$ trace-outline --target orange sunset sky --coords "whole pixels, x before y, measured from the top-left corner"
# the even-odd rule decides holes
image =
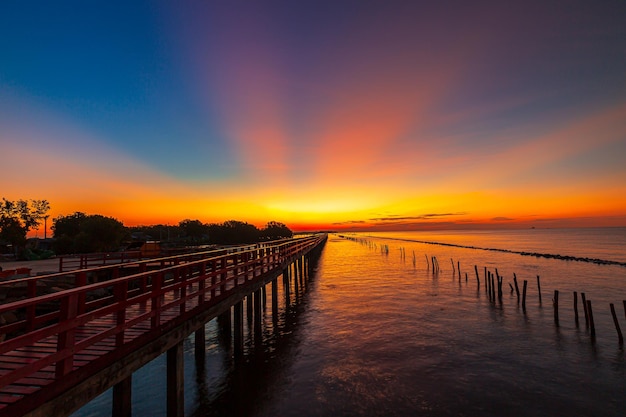
[[[273,219],[294,229],[415,230],[426,228],[626,226],[626,2],[376,1],[249,2],[152,1],[60,2],[3,2],[0,7],[0,196],[9,199],[46,199],[51,203],[51,218],[78,211],[115,217],[127,225],[175,223],[188,218],[214,223],[236,218],[260,226]]]

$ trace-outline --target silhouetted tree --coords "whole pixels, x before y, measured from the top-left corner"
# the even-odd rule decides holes
[[[284,224],[279,222],[271,221],[267,223],[265,228],[260,231],[260,238],[263,240],[273,240],[285,238],[289,238],[293,237],[293,232]]]
[[[0,207],[0,239],[4,240],[13,245],[16,255],[18,255],[18,251],[23,247],[26,241],[26,235],[32,229],[36,230],[46,215],[50,208],[48,201],[44,200],[29,200],[31,201],[21,200],[13,201],[3,198]]]
[[[72,214],[65,216],[59,216],[53,220],[53,225],[50,227],[53,232],[53,236],[58,239],[64,236],[74,238],[80,233],[82,223],[87,216],[85,213],[80,212],[76,212]]]
[[[184,239],[193,243],[197,243],[203,241],[209,234],[209,226],[202,223],[198,220],[193,220],[185,219],[187,220],[180,221],[178,226],[182,235]]]
[[[58,253],[82,253],[115,251],[119,249],[123,240],[129,237],[129,231],[121,222],[116,219],[99,215],[87,215],[81,212],[77,212],[68,216],[60,216],[54,219],[52,229],[56,238],[55,249]]]
[[[229,220],[220,225],[221,224],[212,224],[208,225],[210,240],[212,243],[221,244],[231,244],[256,243],[259,238],[259,230],[253,225],[244,222],[233,220]]]

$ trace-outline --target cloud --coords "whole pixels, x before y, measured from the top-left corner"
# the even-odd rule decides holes
[[[455,216],[459,216],[469,214],[465,212],[457,212],[455,213],[432,213],[416,216],[411,216],[399,217],[399,215],[391,215],[384,217],[372,218],[368,219],[371,221],[380,221],[384,222],[414,220],[426,220],[434,218],[442,217]]]

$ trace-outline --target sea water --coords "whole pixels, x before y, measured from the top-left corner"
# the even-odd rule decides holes
[[[622,228],[553,230],[367,233],[331,235],[304,288],[292,292],[288,301],[280,288],[278,316],[272,317],[271,300],[267,300],[262,334],[256,334],[246,319],[244,357],[234,360],[232,347],[213,321],[207,324],[205,363],[195,362],[192,336],[185,343],[185,407],[187,416],[562,416],[623,416],[626,411],[626,365],[608,305],[613,302],[625,334],[626,267],[620,265],[626,258],[626,229]],[[161,356],[133,375],[133,414],[139,416],[165,416],[165,358]],[[597,336],[592,339],[579,298],[579,325],[574,320],[573,291],[584,292],[592,303]],[[75,416],[108,416],[111,412],[110,390],[79,410]],[[484,270],[503,276],[503,298],[491,301],[485,289]],[[619,262],[613,265],[521,254],[517,252],[566,256]],[[514,273],[521,287],[527,281],[526,310],[522,308],[512,287]],[[559,291],[558,323],[554,316],[553,291]],[[536,278],[540,276],[541,302]],[[434,270],[433,259],[440,268]]]

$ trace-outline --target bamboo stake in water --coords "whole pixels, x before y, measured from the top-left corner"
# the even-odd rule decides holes
[[[522,307],[525,312],[526,309],[526,299],[527,287],[528,281],[526,280],[524,280],[523,290],[522,303]]]
[[[622,333],[619,324],[616,314],[614,304],[610,302],[610,307],[613,319],[618,335],[618,339],[620,346],[623,345],[624,341]]]
[[[541,276],[537,275],[537,282],[538,288],[539,300],[540,306],[542,303],[541,290],[540,281],[540,277]]]
[[[585,318],[585,325],[587,329],[589,326],[588,307],[587,308],[586,296],[584,292],[581,292],[581,297],[583,305],[584,312]]]
[[[587,311],[589,318],[589,322],[591,333],[592,339],[595,339],[595,326],[593,316],[592,308],[591,304],[591,300],[586,300],[587,306]]]
[[[484,267],[485,286],[486,291],[488,288],[488,282],[487,269],[488,268]]]
[[[477,267],[475,264],[475,270],[477,282],[478,287],[480,288],[480,281]],[[626,300],[625,302],[625,312],[626,310]]]
[[[575,321],[576,327],[579,327],[579,323],[578,306],[578,295],[576,291],[573,292],[574,298],[574,307]]]
[[[515,272],[514,275],[515,290],[517,295],[517,299],[518,305],[520,302],[520,293],[518,283]]]
[[[553,304],[554,308],[554,317],[555,323],[558,328],[559,325],[559,320],[558,307],[558,303],[559,291],[555,289],[554,294]]]

